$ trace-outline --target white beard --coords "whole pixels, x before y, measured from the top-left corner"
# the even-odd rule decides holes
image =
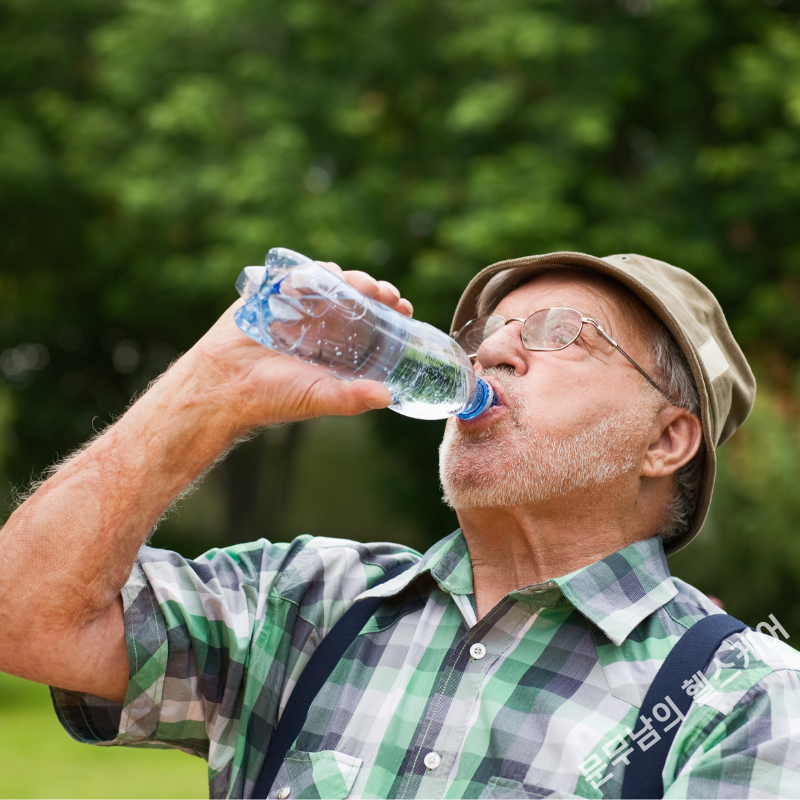
[[[448,422],[439,452],[440,478],[445,503],[455,509],[528,506],[570,495],[577,490],[611,483],[640,466],[645,433],[650,428],[655,410],[652,400],[641,393],[640,400],[622,414],[605,418],[568,438],[531,429],[527,416],[527,402],[517,377],[502,369],[484,371],[502,385],[510,413],[491,429],[473,433],[460,431],[453,422]]]

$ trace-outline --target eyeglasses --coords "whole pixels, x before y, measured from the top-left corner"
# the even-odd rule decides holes
[[[569,308],[558,307],[538,310],[525,319],[516,318],[506,319],[499,315],[484,316],[469,321],[453,337],[471,359],[476,357],[480,345],[506,325],[512,322],[522,322],[520,333],[524,348],[533,351],[557,351],[565,348],[577,340],[585,323],[593,325],[603,339],[620,352],[652,386],[672,403],[672,399],[603,329],[596,320],[583,316],[579,311]]]

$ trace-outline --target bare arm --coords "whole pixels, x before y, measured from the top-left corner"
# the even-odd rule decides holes
[[[129,681],[120,592],[133,567],[138,550],[164,510],[193,481],[242,435],[265,424],[293,421],[326,414],[355,414],[390,404],[389,391],[380,384],[364,380],[348,384],[326,375],[322,370],[273,353],[248,339],[235,328],[231,307],[212,329],[106,432],[67,463],[14,512],[0,534],[0,669],[29,679],[122,701]],[[387,283],[378,283],[362,273],[349,273],[348,280],[359,289],[406,314],[411,308]]]

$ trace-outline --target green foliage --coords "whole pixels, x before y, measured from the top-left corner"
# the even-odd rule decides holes
[[[394,281],[415,304],[418,317],[445,328],[463,285],[485,263],[530,253],[572,249],[598,253],[642,251],[697,273],[719,296],[737,334],[775,391],[784,391],[800,354],[800,250],[796,234],[800,189],[800,11],[788,2],[672,0],[349,0],[243,0],[107,1],[0,0],[0,106],[5,121],[0,132],[0,362],[16,415],[6,464],[18,484],[93,433],[196,338],[234,296],[233,281],[243,265],[258,262],[270,246],[283,245]],[[394,487],[386,504],[432,540],[455,522],[439,501],[435,455],[441,427],[381,414],[374,425],[393,462],[384,479]],[[768,496],[787,521],[793,512],[788,498],[753,486],[750,495],[756,517]],[[232,460],[224,481],[231,501],[241,502],[241,469]],[[747,515],[736,507],[730,524],[745,531]],[[736,485],[733,472],[719,486]]]
[[[675,572],[724,600],[728,609],[754,625],[774,614],[794,636],[800,635],[800,554],[796,529],[800,456],[795,380],[800,352],[800,10],[787,0],[344,0],[0,0],[0,456],[9,479],[18,485],[101,428],[234,300],[233,282],[242,266],[259,262],[268,248],[279,244],[396,282],[415,305],[417,317],[447,329],[459,293],[476,270],[496,260],[568,248],[597,254],[637,251],[683,266],[707,283],[720,299],[736,333],[763,377],[754,419],[721,451],[719,479],[709,524],[697,542],[672,560]],[[160,542],[193,554],[228,537],[311,533],[404,539],[419,548],[453,529],[456,518],[440,503],[436,467],[441,427],[381,411],[363,422],[313,423],[294,434],[274,432],[244,445],[165,526]],[[31,775],[60,749],[41,734],[44,719],[14,710],[0,686],[2,751]],[[76,773],[97,773],[102,763],[80,761],[83,752],[110,754],[76,746],[58,763],[66,778],[52,791],[67,796]],[[4,795],[48,794],[41,780],[33,791],[7,784]],[[163,796],[178,790],[148,761]],[[95,793],[124,793],[113,780]]]

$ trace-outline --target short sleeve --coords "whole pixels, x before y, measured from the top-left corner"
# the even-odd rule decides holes
[[[360,594],[396,564],[419,558],[414,550],[384,543],[368,545],[341,540],[301,537],[290,543],[274,544],[264,540],[211,551],[192,561],[168,550],[143,547],[122,593],[130,675],[126,698],[122,705],[76,693],[53,688],[54,708],[67,731],[79,741],[96,744],[173,746],[207,759],[211,774],[221,775],[227,784],[233,764],[241,762],[246,723],[256,713],[262,736],[272,727],[287,693],[319,640]]]
[[[664,797],[726,798],[731,797],[797,797],[800,784],[800,677],[795,669],[783,668],[774,670],[763,665],[754,667],[751,674],[768,673],[747,689],[747,670],[741,672],[741,689],[717,694],[715,704],[697,708],[693,733],[682,752],[671,751],[664,775],[672,779]],[[797,662],[799,657],[793,650],[792,661]]]

